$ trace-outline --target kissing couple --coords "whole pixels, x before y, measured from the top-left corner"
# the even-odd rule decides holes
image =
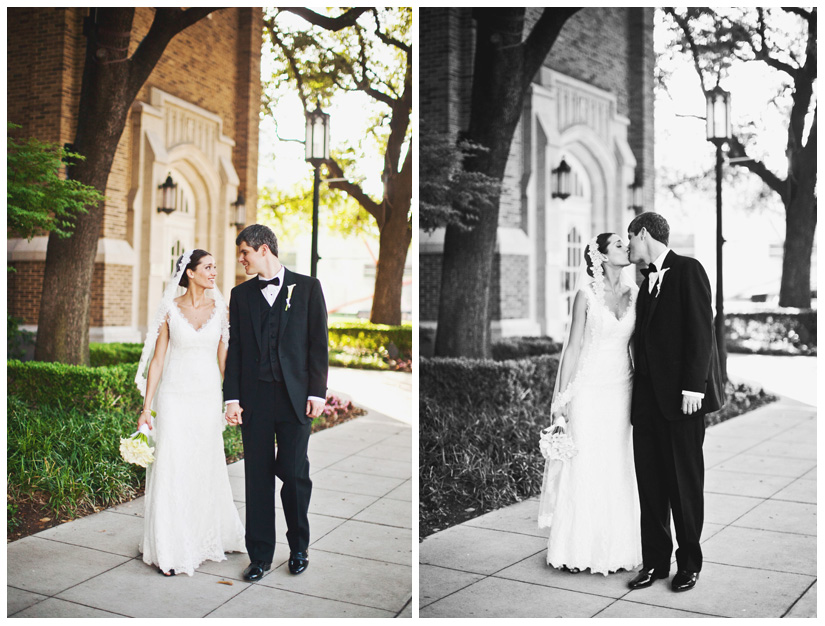
[[[156,566],[163,575],[192,574],[204,560],[224,561],[226,552],[248,552],[251,563],[243,572],[243,579],[256,582],[271,568],[275,547],[275,477],[283,481],[280,495],[287,526],[286,538],[290,549],[289,572],[298,575],[308,568],[310,479],[307,452],[312,420],[323,412],[327,390],[328,354],[327,312],[319,280],[292,272],[279,262],[277,239],[269,227],[253,223],[237,235],[238,259],[248,276],[258,276],[233,287],[228,308],[216,284],[217,268],[214,257],[204,250],[187,250],[179,259],[164,292],[153,326],[148,330],[136,380],[145,401],[137,426],[147,424],[152,430],[156,459],[147,469],[144,532],[140,548],[145,563]],[[242,428],[246,502],[246,525],[245,529],[233,501],[223,448],[222,432],[227,423]]]
[[[627,584],[632,590],[650,587],[655,580],[669,578],[673,551],[671,515],[676,533],[676,572],[671,581],[672,591],[687,591],[695,586],[702,568],[701,537],[704,513],[703,503],[705,414],[721,409],[725,401],[714,331],[710,283],[700,262],[677,254],[668,248],[670,228],[666,220],[658,213],[648,212],[637,215],[629,225],[627,245],[617,233],[602,233],[588,243],[574,297],[551,406],[553,424],[565,428],[579,452],[558,469],[553,460],[546,461],[539,511],[539,526],[550,529],[546,559],[548,565],[574,574],[586,569],[603,575],[642,567]],[[644,279],[638,288],[634,276],[625,270],[633,263],[640,267]]]

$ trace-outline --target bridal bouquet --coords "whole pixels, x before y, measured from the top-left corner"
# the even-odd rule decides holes
[[[154,461],[154,447],[149,447],[149,439],[150,431],[147,424],[142,424],[138,431],[126,438],[120,438],[120,452],[122,457],[126,462],[135,464],[145,468]],[[154,411],[151,416],[155,416]]]
[[[572,437],[566,432],[566,422],[562,416],[559,421],[556,422],[551,426],[541,431],[541,435],[539,445],[542,456],[547,460],[559,460],[563,462],[575,456],[578,451],[573,442]]]

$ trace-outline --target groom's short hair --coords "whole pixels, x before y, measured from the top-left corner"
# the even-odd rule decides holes
[[[246,227],[240,232],[236,238],[236,246],[240,246],[241,242],[245,242],[257,252],[261,245],[266,244],[272,253],[277,257],[278,255],[278,246],[277,239],[273,231],[267,226],[260,224],[253,224]]]
[[[643,227],[657,241],[667,246],[669,243],[669,225],[665,218],[660,214],[653,212],[645,212],[638,215],[633,219],[628,227],[628,231],[637,236]]]

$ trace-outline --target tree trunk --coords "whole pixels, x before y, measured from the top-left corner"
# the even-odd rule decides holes
[[[216,9],[206,8],[183,10],[172,8],[158,8],[149,31],[131,58],[127,58],[135,8],[96,8],[86,19],[84,26],[87,44],[74,150],[86,158],[68,169],[69,176],[104,193],[115,154],[133,101],[174,35]],[[67,239],[60,239],[53,233],[49,236],[35,350],[35,360],[82,364],[89,364],[89,319],[93,269],[103,217],[104,202],[75,218],[75,233]]]
[[[816,209],[817,205],[814,189],[816,178],[816,173],[803,178],[786,208],[786,233],[784,245],[783,265],[779,299],[779,306],[786,307],[811,308],[811,268],[812,254],[817,218]],[[816,167],[814,158],[813,168]]]
[[[394,211],[388,214],[388,218],[380,233],[378,262],[370,321],[377,324],[399,325],[402,321],[401,304],[404,270],[412,233],[407,218],[406,212]]]
[[[467,170],[481,172],[494,179],[503,180],[512,140],[519,120],[523,112],[523,102],[535,73],[541,66],[565,22],[577,9],[546,9],[527,39],[523,39],[525,8],[498,8],[494,9],[476,9],[475,14],[477,26],[469,127],[465,138],[490,150],[469,159],[465,166]],[[442,263],[442,277],[435,347],[436,356],[461,356],[484,358],[489,357],[490,335],[490,290],[499,214],[499,198],[492,209],[482,213],[476,226],[470,231],[462,231],[451,225],[446,230]]]
[[[82,364],[89,364],[89,321],[92,278],[105,201],[77,217],[73,236],[62,240],[52,233],[49,237],[35,351],[35,360]],[[124,63],[102,64],[95,56],[98,41],[113,48],[122,47],[124,39],[117,33],[130,33],[135,10],[131,9],[101,10],[98,16],[101,32],[97,39],[89,35],[81,92],[77,131],[73,150],[86,158],[69,168],[70,177],[93,187],[105,195],[109,172],[127,117],[131,99],[125,100],[128,96],[128,69]]]

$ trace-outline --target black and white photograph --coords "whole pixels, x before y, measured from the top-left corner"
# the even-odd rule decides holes
[[[715,8],[423,7],[419,9],[421,166],[419,172],[419,618],[609,618],[816,617],[816,146],[816,8]]]

